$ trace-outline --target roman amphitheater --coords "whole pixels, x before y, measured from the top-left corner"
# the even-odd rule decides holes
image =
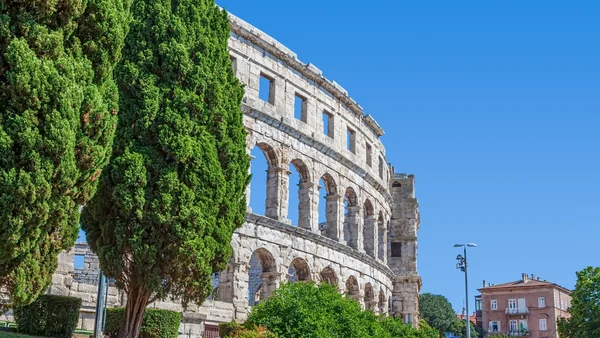
[[[264,214],[255,213],[249,206],[245,225],[236,231],[232,239],[233,255],[226,270],[213,276],[215,292],[201,307],[192,306],[184,311],[177,303],[157,302],[150,306],[183,311],[180,337],[216,337],[216,324],[233,320],[244,321],[253,305],[268,297],[284,281],[300,282],[305,281],[330,282],[367,309],[401,318],[408,323],[417,323],[418,295],[422,284],[416,268],[419,215],[412,175],[395,173],[394,168],[387,162],[385,149],[380,139],[384,132],[371,115],[366,114],[339,84],[325,78],[316,66],[301,62],[293,52],[261,31],[236,17],[230,15],[232,32],[229,44],[231,58],[236,75],[246,87],[246,93],[242,105],[245,125],[248,131],[247,146],[249,154],[259,148],[265,159],[256,158],[252,161],[267,160],[266,185],[251,185],[247,191],[265,196]],[[49,293],[81,297],[83,301],[80,328],[93,329],[99,274],[98,262],[85,243],[78,243],[70,252],[62,254]],[[109,285],[107,301],[109,307],[124,305],[124,297],[120,291]],[[289,206],[289,187],[297,183],[298,205]],[[299,182],[290,182],[290,168],[295,168],[300,177]],[[84,266],[74,266],[78,256]],[[290,220],[288,214],[297,215],[297,219]]]

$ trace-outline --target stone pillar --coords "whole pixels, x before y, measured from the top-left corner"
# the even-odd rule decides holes
[[[267,181],[266,216],[282,222],[289,223],[287,218],[288,212],[289,186],[289,176],[291,173],[287,168],[275,167],[270,167],[267,171]]]
[[[318,192],[319,186],[310,182],[299,183],[299,209],[298,216],[299,214],[298,226],[314,233],[319,233],[318,216],[318,202],[319,194]]]
[[[347,245],[355,249],[362,251],[362,224],[360,214],[360,206],[349,206],[347,209],[347,213],[345,221],[349,231],[344,233],[344,236],[348,235],[349,238],[344,238]]]
[[[262,282],[261,293],[261,301],[268,298],[279,286],[281,282],[282,273],[278,272],[263,272],[260,276]]]
[[[376,241],[378,239],[377,234],[377,227],[376,223],[377,219],[374,215],[370,215],[365,217],[364,224],[363,241],[364,239],[364,249],[366,253],[370,256],[375,258],[377,254],[377,249],[376,251],[377,246]]]
[[[392,312],[395,318],[400,318],[406,322],[407,314],[409,314],[412,326],[417,326],[419,321],[418,304],[418,296],[421,286],[421,278],[418,276],[404,276],[402,277],[397,277],[393,279],[392,304]]]
[[[248,301],[248,287],[249,283],[248,268],[248,264],[244,263],[229,263],[226,270],[220,273],[219,288],[219,300],[221,301],[233,303],[234,309],[234,319],[239,322],[243,321],[247,318],[249,310]]]
[[[386,226],[385,225],[382,227],[378,226],[378,259],[382,261],[385,264],[387,264],[387,260],[388,254],[387,255],[388,242],[388,238],[387,240],[388,235]]]
[[[340,225],[342,224],[342,216],[343,204],[342,196],[333,194],[325,197],[326,201],[326,210],[327,228],[325,232],[325,236],[336,241],[338,241],[342,239]]]

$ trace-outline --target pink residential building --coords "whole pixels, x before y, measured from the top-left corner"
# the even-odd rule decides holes
[[[533,275],[522,274],[522,278],[516,281],[496,285],[483,282],[483,287],[479,289],[480,295],[476,297],[476,314],[478,326],[489,334],[502,333],[517,337],[546,338],[559,338],[557,330],[557,319],[561,317],[569,317],[568,309],[571,302],[571,291],[559,285],[537,278]]]

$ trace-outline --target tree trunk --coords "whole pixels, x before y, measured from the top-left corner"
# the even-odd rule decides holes
[[[131,289],[127,294],[127,302],[125,310],[125,314],[118,338],[139,338],[141,327],[146,307],[148,303],[151,293],[140,286],[138,286]]]

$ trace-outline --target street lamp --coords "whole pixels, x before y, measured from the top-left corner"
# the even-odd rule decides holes
[[[467,247],[474,247],[478,246],[474,243],[470,243],[466,244],[455,244],[454,247],[464,247],[464,256],[459,254],[456,258],[458,262],[456,265],[456,268],[464,272],[465,276],[465,286],[466,308],[466,338],[470,338],[470,318],[469,309],[468,302],[469,304],[468,289],[468,282],[467,265],[468,267],[467,258]]]

